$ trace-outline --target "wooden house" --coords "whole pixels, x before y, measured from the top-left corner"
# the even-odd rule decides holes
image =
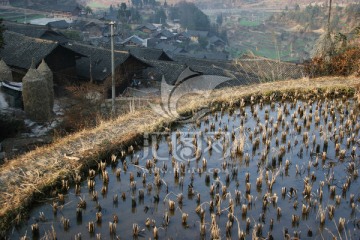
[[[151,48],[147,47],[127,46],[115,46],[116,49],[122,51],[127,51],[131,54],[140,59],[157,60],[169,61],[173,61],[173,60],[166,52],[161,49]]]
[[[142,32],[143,32],[147,34],[151,34],[157,31],[157,27],[154,25],[150,23],[145,23],[147,24],[142,25],[135,29]]]
[[[106,28],[104,24],[101,24],[93,22],[85,22],[80,28],[82,32],[86,34],[89,38],[100,38],[102,37],[104,32]]]
[[[66,17],[79,16],[81,12],[81,7],[77,4],[69,5],[65,5],[55,4],[53,5],[48,5],[47,7],[47,11],[53,11],[51,12],[55,15],[53,16]]]
[[[209,43],[209,46],[212,50],[221,51],[225,50],[226,42],[222,39],[216,36],[213,36],[208,39]]]
[[[87,56],[87,58],[82,58],[77,60],[76,67],[79,78],[85,81],[91,81],[103,85],[103,91],[104,97],[108,98],[111,97],[112,72],[111,71],[111,52],[109,48],[104,48],[78,43],[68,44],[67,48],[71,49]],[[141,77],[142,75],[142,70],[150,66],[127,51],[123,51],[115,50],[114,54],[115,66],[116,95],[121,94],[129,85],[130,87],[134,75]]]
[[[18,33],[7,31],[5,31],[3,35],[5,44],[1,50],[0,48],[0,56],[9,66],[13,72],[13,80],[20,82],[33,62],[37,67],[43,59],[45,60],[54,75],[54,83],[61,84],[68,81],[77,80],[76,75],[76,59],[84,56],[61,45],[59,42],[48,40],[28,37]]]
[[[198,43],[200,37],[201,38],[207,38],[209,34],[209,32],[207,31],[201,31],[191,30],[187,30],[185,31],[180,33],[176,35],[176,39],[183,41],[186,40],[190,40],[192,42]]]
[[[159,31],[161,32],[157,32],[153,35],[153,39],[154,38],[164,41],[169,41],[174,39],[175,35],[175,34],[170,31],[165,29],[166,30]]]

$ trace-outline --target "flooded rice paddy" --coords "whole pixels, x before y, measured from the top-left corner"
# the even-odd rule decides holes
[[[120,150],[110,159],[104,159],[97,168],[85,174],[74,175],[72,179],[64,179],[59,194],[32,209],[27,222],[13,229],[9,238],[18,239],[25,236],[31,239],[52,238],[56,235],[57,239],[219,239],[250,239],[257,236],[272,239],[360,239],[360,186],[358,177],[359,165],[359,134],[360,126],[358,105],[351,99],[343,99],[295,100],[265,104],[260,102],[245,106],[245,102],[240,102],[240,106],[227,107],[217,112],[210,113],[200,121],[180,126],[172,132],[150,133],[144,135],[144,146]]]

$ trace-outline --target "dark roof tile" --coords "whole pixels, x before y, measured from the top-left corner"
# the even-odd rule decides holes
[[[18,33],[22,34],[29,37],[45,39],[50,40],[57,41],[61,43],[67,42],[68,40],[63,34],[53,30],[51,28],[44,26],[29,24],[25,24],[13,22],[5,21],[3,23],[6,29],[7,30]]]
[[[140,47],[132,46],[115,46],[115,47],[117,50],[128,51],[133,55],[138,58],[143,58],[149,60],[161,60],[172,61],[172,58],[163,51],[164,50],[153,48]]]
[[[59,46],[59,43],[54,41],[28,37],[24,35],[17,33],[9,31],[5,31],[3,34],[5,44],[3,48],[4,49],[0,49],[0,55],[8,65],[20,68],[28,69],[31,65],[33,59],[36,65],[39,63],[57,47]]]
[[[102,81],[106,79],[111,73],[111,53],[110,49],[95,47],[96,46],[87,45],[79,43],[68,44],[66,47],[88,57],[86,58],[82,58],[77,60],[76,65],[78,75],[84,78],[90,79],[90,62],[91,60],[92,72],[92,76],[94,80],[98,81]],[[115,66],[119,65],[126,61],[130,55],[127,51],[115,51],[114,58],[115,56]]]
[[[66,29],[71,25],[64,20],[57,20],[59,21],[55,21],[47,23],[46,25],[52,28],[62,29]]]
[[[146,60],[144,61],[153,67],[149,69],[148,68],[147,72],[153,76],[155,80],[161,81],[162,77],[163,76],[164,76],[165,80],[168,84],[174,85],[180,75],[187,67],[186,65],[174,62],[169,61],[153,60]]]

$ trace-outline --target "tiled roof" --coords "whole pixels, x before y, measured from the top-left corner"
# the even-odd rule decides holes
[[[88,57],[86,58],[82,58],[77,60],[76,66],[78,75],[86,79],[90,79],[90,62],[91,60],[91,65],[92,79],[98,81],[102,81],[106,79],[111,73],[111,53],[110,48],[105,48],[99,47],[78,43],[67,44],[67,48],[82,54]],[[139,61],[143,62],[143,64],[147,64],[126,51],[115,50],[114,54],[115,60],[115,68],[119,65],[124,63],[130,58],[135,58]]]
[[[219,60],[224,61],[228,60],[228,54],[221,52],[208,52],[202,51],[204,52],[199,52],[191,54],[189,53],[181,53],[181,55],[187,56],[191,58],[200,59],[206,59],[211,61],[215,60]]]
[[[48,28],[43,26],[38,25],[26,24],[22,24],[14,22],[4,21],[3,23],[7,31],[8,30],[14,32],[20,33],[30,37],[41,38],[46,31],[48,30]]]
[[[46,25],[52,28],[62,29],[66,29],[71,25],[64,20],[57,20],[59,21],[55,21],[47,23]]]
[[[164,77],[166,82],[171,85],[175,84],[177,80],[180,75],[187,67],[186,65],[174,62],[169,61],[151,60],[146,60],[144,61],[153,67],[147,70],[147,71],[152,74],[155,80],[160,81],[161,81],[162,77],[163,75]]]
[[[123,51],[127,51],[137,58],[141,59],[154,60],[159,60],[172,61],[173,59],[166,53],[163,50],[155,48],[139,46],[131,46],[127,45],[115,44],[114,46],[115,50]],[[109,43],[105,43],[101,44],[102,47],[111,49],[110,48],[110,41]]]
[[[89,45],[78,43],[74,43],[66,45],[66,47],[72,50],[82,54],[89,57],[77,60],[76,65],[78,75],[85,78],[90,79],[90,62],[91,60],[92,72],[92,78],[97,81],[102,81],[106,79],[111,73],[111,53],[110,49],[105,48],[101,48]],[[114,54],[115,60],[115,67],[125,62],[129,58],[130,54],[125,51],[120,51],[116,50]]]
[[[215,64],[224,68],[231,68],[232,64],[232,62],[228,60],[216,60],[200,58],[192,57],[195,55],[185,54],[178,54],[173,56],[174,61],[180,62],[181,63],[186,64],[190,66],[195,65],[201,65],[210,66]]]
[[[136,44],[141,46],[144,45],[145,41],[145,40],[141,38],[136,35],[132,35],[121,42],[121,44],[129,44],[127,43],[132,42]]]
[[[4,49],[0,49],[0,55],[8,65],[20,68],[28,69],[31,65],[33,59],[36,66],[43,59],[52,52],[55,48],[59,46],[59,43],[54,41],[28,37],[24,35],[17,33],[9,31],[5,31],[3,34],[5,44],[3,48]]]
[[[174,33],[171,32],[171,31],[164,29],[166,30],[163,30],[155,34],[154,33],[154,37],[159,38],[162,36],[167,37],[165,38],[170,38],[174,37]]]
[[[133,55],[138,58],[141,58],[149,60],[165,60],[172,61],[171,57],[167,55],[164,51],[160,49],[143,47],[129,46],[115,46],[115,47],[117,50],[128,51]]]
[[[29,37],[38,38],[56,41],[63,43],[68,41],[66,37],[62,34],[56,31],[55,31],[48,27],[44,26],[29,24],[25,24],[7,21],[2,22],[7,30],[18,33],[22,34]]]
[[[180,53],[186,50],[183,49],[183,48],[175,46],[171,44],[163,42],[158,43],[155,47],[155,48],[160,49],[161,49],[167,53],[174,54]]]

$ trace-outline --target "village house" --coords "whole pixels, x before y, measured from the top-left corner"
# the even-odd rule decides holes
[[[135,29],[139,31],[140,31],[149,35],[157,31],[158,28],[154,25],[150,23],[145,23],[147,24],[141,25],[140,26]]]
[[[136,35],[133,35],[129,37],[122,41],[121,44],[131,46],[145,46],[146,48],[147,44],[147,40],[145,39],[143,39]]]
[[[102,37],[104,32],[106,29],[105,25],[93,22],[87,22],[89,23],[85,23],[81,28],[81,31],[86,34],[89,38],[98,38]]]
[[[163,78],[166,82],[166,83],[170,85],[174,85],[177,80],[179,75],[183,72],[187,65],[176,62],[153,60],[147,60],[146,62],[152,67],[145,69],[143,75],[148,77],[150,81],[152,86],[156,87],[160,87],[160,85]]]
[[[166,52],[161,49],[151,48],[145,47],[129,46],[125,46],[117,45],[119,46],[115,46],[115,49],[122,51],[127,51],[136,57],[140,59],[155,60],[169,61],[173,61],[173,60]]]
[[[33,62],[37,67],[43,59],[45,60],[54,75],[54,83],[59,84],[63,84],[69,81],[77,81],[76,72],[76,59],[84,56],[61,45],[59,42],[48,40],[30,37],[17,33],[9,31],[5,31],[3,34],[5,44],[1,50],[0,48],[0,57],[6,62],[13,72],[13,80],[19,83]]]
[[[111,52],[109,48],[104,48],[78,43],[72,43],[67,45],[68,48],[87,56],[87,58],[81,58],[77,60],[76,65],[77,75],[84,81],[91,81],[100,84],[102,87],[102,92],[105,98],[111,98]],[[138,80],[142,78],[142,70],[150,66],[127,51],[114,50],[115,66],[116,95],[121,94],[127,87],[132,85],[133,83],[134,76],[137,76]]]
[[[192,42],[197,43],[199,42],[199,38],[208,38],[209,32],[207,31],[188,30],[187,30],[185,30],[185,31],[178,34],[177,37],[180,40],[184,39],[188,39]]]
[[[81,7],[77,4],[71,5],[67,5],[51,4],[45,7],[47,11],[52,11],[54,17],[66,17],[70,18],[74,16],[79,16],[81,12]]]
[[[175,35],[175,34],[170,31],[166,29],[162,30],[160,32],[156,32],[153,36],[153,38],[159,39],[162,40],[173,40]]]
[[[176,41],[180,42],[189,41],[190,41],[190,38],[188,34],[186,34],[185,30],[184,32],[180,32],[176,34],[175,35],[174,37]]]
[[[216,36],[211,36],[208,40],[209,44],[209,47],[211,50],[220,52],[225,50],[226,42],[222,39]]]

